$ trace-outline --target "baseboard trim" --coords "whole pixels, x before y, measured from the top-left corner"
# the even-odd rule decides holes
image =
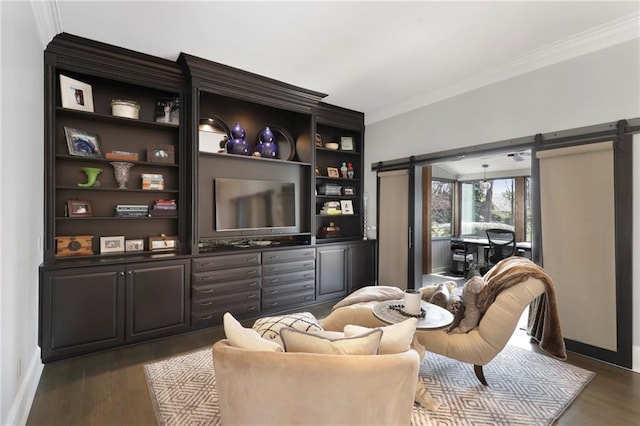
[[[19,387],[8,415],[5,420],[7,425],[25,425],[34,399],[37,388],[44,366],[40,359],[40,348],[36,346],[32,356],[27,370]]]
[[[635,372],[640,373],[640,346],[636,345],[635,344],[632,348],[632,370]]]

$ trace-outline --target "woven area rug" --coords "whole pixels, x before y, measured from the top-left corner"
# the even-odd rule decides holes
[[[428,353],[420,366],[420,380],[426,384],[434,399],[441,404],[435,412],[414,405],[412,425],[417,426],[458,425],[550,425],[556,420],[595,375],[594,373],[558,360],[513,346],[507,346],[495,359],[483,368],[490,387],[481,386],[473,372],[473,367],[438,355]],[[147,365],[145,372],[159,425],[220,425],[218,398],[210,348]]]

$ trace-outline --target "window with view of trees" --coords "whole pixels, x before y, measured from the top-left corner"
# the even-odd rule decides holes
[[[453,192],[454,182],[437,180],[432,180],[432,194],[431,201],[432,205],[431,212],[432,216],[431,223],[431,234],[432,238],[449,237],[453,236]]]
[[[461,187],[461,235],[470,236],[486,237],[485,229],[498,228],[514,230],[514,201],[515,179],[496,179],[490,180],[491,185],[489,189],[484,192],[479,186],[479,181],[473,182],[462,182]]]
[[[532,182],[531,177],[526,177],[525,180],[525,229],[525,241],[532,241],[532,220],[531,197],[531,186]]]

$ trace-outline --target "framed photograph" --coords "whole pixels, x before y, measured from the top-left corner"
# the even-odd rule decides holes
[[[348,196],[354,196],[355,194],[355,187],[346,186],[344,187],[343,188],[343,195]]]
[[[93,216],[92,202],[88,200],[82,200],[72,199],[66,201],[66,212],[68,217],[88,217]]]
[[[315,136],[315,146],[318,147],[323,147],[322,138],[320,133],[316,133]]]
[[[64,128],[68,149],[70,155],[88,157],[102,157],[102,150],[99,139],[99,136],[96,134],[68,127],[65,126]]]
[[[341,139],[340,146],[341,150],[348,151],[352,151],[354,150],[353,139],[352,137],[348,137],[342,136]]]
[[[125,240],[125,251],[128,252],[132,252],[143,251],[144,249],[144,240],[142,239],[131,239],[129,240]]]
[[[106,237],[100,237],[100,253],[125,252],[125,236],[108,236]]]
[[[154,251],[160,251],[177,250],[179,241],[177,236],[163,236],[165,235],[157,237],[149,237],[149,250]]]
[[[169,163],[171,164],[175,163],[175,148],[173,145],[157,144],[147,144],[147,162],[165,163]]]
[[[91,85],[79,81],[63,75],[60,75],[60,84],[62,107],[65,108],[90,112],[94,112],[94,109]]]
[[[155,121],[161,123],[173,124],[178,125],[179,123],[179,98],[159,98],[156,103],[156,116]]]
[[[322,176],[321,172],[320,171],[319,167],[316,166],[315,169],[315,176]]]
[[[354,214],[353,205],[351,200],[340,200],[340,202],[342,214],[349,215]]]
[[[332,167],[327,167],[327,176],[333,178],[339,178],[339,173],[338,168]]]

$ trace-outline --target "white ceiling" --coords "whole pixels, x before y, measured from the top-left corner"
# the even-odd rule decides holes
[[[53,33],[65,32],[173,60],[183,52],[328,94],[326,102],[364,112],[368,124],[489,84],[640,36],[640,2],[586,1],[547,2],[535,1],[421,1],[399,2],[365,1],[354,2],[338,1],[257,1],[83,1],[51,0],[33,3],[35,16]],[[470,159],[450,167],[462,175],[478,168],[478,159]]]

